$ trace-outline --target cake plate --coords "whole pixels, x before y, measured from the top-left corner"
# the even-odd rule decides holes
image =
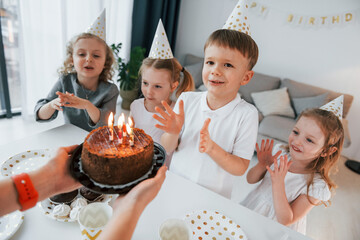
[[[105,194],[124,194],[130,191],[134,187],[142,181],[155,176],[157,172],[164,163],[166,158],[166,152],[162,146],[154,141],[154,150],[153,163],[151,167],[147,173],[141,177],[133,181],[126,184],[120,185],[107,185],[98,183],[92,179],[85,173],[82,171],[81,164],[81,156],[82,148],[83,144],[80,144],[75,150],[72,155],[70,165],[70,172],[72,176],[88,189],[98,193]]]

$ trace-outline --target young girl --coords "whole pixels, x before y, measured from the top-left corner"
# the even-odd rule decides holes
[[[255,183],[261,180],[263,181],[245,199],[241,204],[257,212],[304,234],[306,233],[306,214],[315,206],[324,203],[329,200],[331,196],[331,192],[336,186],[329,176],[330,171],[339,159],[342,148],[344,137],[344,133],[342,125],[337,116],[332,112],[320,109],[311,109],[303,112],[299,117],[288,139],[288,145],[285,149],[287,154],[280,156],[282,152],[278,146],[273,147],[273,140],[262,140],[261,147],[256,145],[258,160],[258,164],[248,171],[247,177],[248,183]]]
[[[155,127],[157,121],[153,118],[154,112],[156,114],[155,107],[159,107],[163,108],[161,101],[166,101],[169,106],[173,107],[175,103],[171,99],[172,94],[176,89],[176,98],[184,91],[192,91],[194,88],[193,78],[189,72],[183,68],[176,58],[166,59],[159,59],[145,58],[143,61],[139,71],[139,75],[141,80],[141,90],[144,97],[136,100],[130,105],[130,111],[135,123],[135,127],[143,129],[148,134],[152,137],[154,141],[160,143],[161,135],[165,132]],[[183,77],[181,80],[181,74]]]
[[[53,87],[47,97],[38,101],[35,107],[35,113],[36,121],[42,122],[46,121],[50,121],[56,118],[59,111],[63,111],[64,118],[66,123],[71,123],[88,131],[90,131],[100,126],[107,124],[107,119],[111,111],[115,114],[116,108],[116,103],[119,93],[118,89],[116,85],[107,81],[112,80],[114,57],[112,51],[103,39],[90,33],[82,33],[69,42],[67,46],[67,57],[62,68],[59,70],[60,78]]]

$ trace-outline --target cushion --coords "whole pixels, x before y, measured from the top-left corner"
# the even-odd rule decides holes
[[[295,118],[295,115],[290,103],[290,99],[287,90],[287,88],[280,88],[282,89],[268,90],[270,91],[257,92],[251,93],[251,96],[255,105],[264,116],[264,117],[270,115],[280,115]]]
[[[327,99],[328,93],[323,93],[325,94],[317,95],[319,96],[300,98],[293,98],[292,100],[294,108],[295,111],[297,116],[301,114],[301,112],[305,110],[305,109],[314,108],[318,108],[326,104],[327,103]]]
[[[191,54],[186,54],[185,57],[183,65],[185,66],[195,64],[201,62],[205,61],[204,60],[204,58],[203,57],[199,57]]]
[[[189,65],[185,65],[184,67],[192,76],[194,81],[195,87],[196,88],[197,88],[203,83],[202,78],[202,74],[203,62],[199,62],[194,64]]]
[[[332,91],[322,88],[318,87],[308,84],[301,83],[293,80],[288,79],[284,79],[281,83],[281,87],[286,87],[288,88],[288,92],[291,99],[296,98],[310,97],[322,94],[324,93],[328,93],[328,97],[327,102],[328,102],[336,98],[341,95],[344,95],[343,118],[345,118],[348,113],[349,110],[353,100],[353,96],[348,94],[344,94],[339,92]]]
[[[273,77],[268,75],[262,74],[255,72],[254,75],[248,84],[245,85],[240,87],[239,92],[244,100],[250,103],[254,104],[254,103],[251,97],[251,93],[254,92],[258,92],[276,89],[278,89],[280,85],[280,78],[276,77]]]
[[[288,142],[288,138],[296,122],[296,120],[292,118],[285,117],[279,116],[267,116],[260,122],[259,127],[258,133],[267,137],[268,138],[273,138],[279,141],[281,141],[286,143]]]

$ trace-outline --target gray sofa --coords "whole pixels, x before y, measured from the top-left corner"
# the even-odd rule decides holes
[[[296,117],[301,113],[301,111],[307,108],[319,107],[341,95],[344,95],[343,118],[343,124],[345,132],[344,148],[350,146],[351,142],[346,118],[353,100],[353,96],[302,83],[288,79],[284,79],[255,72],[254,76],[248,84],[240,88],[239,92],[242,98],[248,102],[256,106],[259,111],[259,120],[258,143],[263,139],[269,138],[274,139],[275,143],[287,143],[289,135],[296,121]],[[207,90],[202,83],[202,77],[201,75],[203,63],[203,58],[190,54],[186,54],[183,65],[192,75],[194,79],[197,92]]]

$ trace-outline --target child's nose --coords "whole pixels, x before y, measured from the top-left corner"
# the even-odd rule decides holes
[[[92,57],[90,56],[89,55],[86,59],[87,62],[91,62],[92,61]]]
[[[211,74],[214,75],[220,75],[221,73],[220,68],[219,70],[219,66],[215,65],[214,65],[211,71]]]

